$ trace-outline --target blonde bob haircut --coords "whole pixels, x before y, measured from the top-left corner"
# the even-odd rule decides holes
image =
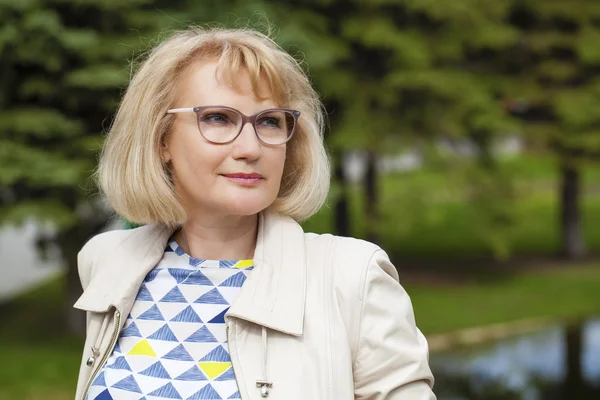
[[[278,196],[270,208],[301,222],[316,213],[324,203],[329,189],[330,175],[329,160],[323,143],[324,117],[323,107],[316,92],[298,62],[267,36],[252,29],[192,28],[173,35],[151,50],[142,62],[127,88],[103,147],[97,172],[98,185],[117,214],[136,224],[162,224],[172,227],[182,226],[186,219],[186,214],[176,192],[168,167],[161,159],[160,148],[173,123],[174,114],[167,114],[167,110],[174,107],[177,96],[179,78],[190,64],[199,60],[217,60],[217,76],[235,88],[236,78],[243,69],[249,73],[254,94],[259,98],[260,82],[267,82],[273,99],[279,107],[293,108],[301,112],[295,136],[287,143],[286,163]]]

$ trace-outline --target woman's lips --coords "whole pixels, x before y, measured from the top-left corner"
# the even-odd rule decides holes
[[[223,174],[221,175],[231,181],[244,185],[252,186],[257,184],[265,178],[261,175],[256,173],[247,174],[243,173],[235,173],[231,174]]]

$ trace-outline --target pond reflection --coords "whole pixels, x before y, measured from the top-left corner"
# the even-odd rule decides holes
[[[435,390],[439,400],[518,400],[577,400],[600,399],[600,318],[581,323],[576,323],[566,326],[557,326],[538,332],[481,346],[469,347],[431,355],[430,362],[436,381]]]

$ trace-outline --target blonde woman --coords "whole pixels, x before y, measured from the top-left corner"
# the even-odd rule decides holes
[[[330,175],[327,155],[322,141],[323,115],[319,98],[297,62],[267,37],[251,30],[192,30],[180,32],[156,47],[142,63],[125,94],[101,155],[98,176],[101,189],[116,212],[143,227],[105,233],[92,238],[79,253],[79,267],[84,293],[74,306],[87,312],[87,335],[76,394],[76,400],[135,399],[374,399],[435,399],[426,341],[415,325],[411,304],[386,253],[373,244],[356,239],[305,233],[298,223],[316,213],[327,196]]]

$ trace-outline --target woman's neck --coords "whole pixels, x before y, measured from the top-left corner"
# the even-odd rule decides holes
[[[216,260],[232,260],[249,259],[253,257],[257,234],[258,222],[258,216],[239,216],[223,218],[208,217],[189,219],[175,235],[175,239],[184,251],[191,256],[197,258]]]

